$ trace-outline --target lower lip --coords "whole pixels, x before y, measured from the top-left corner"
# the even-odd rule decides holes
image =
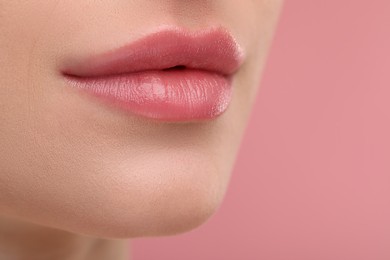
[[[228,107],[231,100],[232,86],[230,77],[207,71],[187,69],[181,70],[166,70],[146,71],[113,76],[91,77],[81,77],[67,76],[69,83],[75,87],[93,96],[130,114],[165,121],[181,121],[204,120],[214,119],[223,113]]]

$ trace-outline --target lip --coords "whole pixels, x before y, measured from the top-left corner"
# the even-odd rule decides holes
[[[227,109],[232,97],[232,84],[233,76],[238,70],[244,59],[243,51],[234,38],[226,29],[220,27],[194,32],[178,28],[168,28],[147,35],[117,49],[80,59],[69,60],[66,66],[61,72],[70,85],[105,102],[134,115],[165,121],[183,121],[215,119]]]

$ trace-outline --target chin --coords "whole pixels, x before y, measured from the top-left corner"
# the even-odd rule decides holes
[[[125,239],[156,236],[168,236],[188,232],[198,227],[207,221],[217,210],[221,203],[223,195],[216,184],[209,184],[200,188],[191,186],[191,183],[181,183],[177,182],[174,186],[168,187],[157,185],[135,199],[127,196],[123,194],[116,199],[111,197],[109,201],[94,201],[95,205],[93,210],[86,214],[84,212],[77,217],[73,219],[73,223],[64,223],[64,227],[69,227],[69,231],[76,233],[103,238],[120,239]]]
[[[112,168],[112,162],[107,162],[106,167],[92,170],[93,174],[86,172],[76,180],[71,180],[67,184],[56,190],[52,197],[45,197],[45,203],[35,198],[30,202],[36,205],[33,209],[23,215],[33,222],[74,233],[101,238],[116,239],[125,239],[155,236],[167,236],[183,233],[195,229],[207,221],[216,211],[222,202],[227,184],[229,173],[217,167],[215,160],[209,157],[200,155],[176,154],[172,158],[172,153],[167,152],[155,156],[152,164],[146,164],[144,160],[131,159],[131,164],[125,164]]]
[[[216,211],[220,204],[215,198],[210,198],[208,193],[200,191],[183,192],[172,194],[163,192],[155,194],[159,197],[146,198],[144,207],[136,213],[120,208],[115,209],[111,208],[110,217],[107,219],[101,216],[97,216],[91,217],[88,221],[93,224],[84,229],[85,225],[79,230],[74,230],[84,234],[102,238],[117,239],[127,239],[145,237],[169,236],[184,233],[192,230],[204,224]],[[117,211],[116,216],[111,216],[115,211]]]

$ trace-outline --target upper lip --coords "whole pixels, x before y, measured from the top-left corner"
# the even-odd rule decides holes
[[[80,77],[96,77],[117,75],[152,70],[161,70],[173,68],[178,66],[190,69],[204,70],[217,73],[224,75],[230,75],[236,72],[243,62],[244,54],[242,49],[232,35],[224,28],[219,27],[197,32],[192,32],[183,29],[171,28],[161,30],[134,41],[119,48],[99,54],[80,59],[75,59],[68,63],[68,66],[62,71],[64,75]]]

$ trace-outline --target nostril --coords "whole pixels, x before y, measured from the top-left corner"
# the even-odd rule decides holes
[[[172,67],[164,69],[163,68],[164,71],[177,70],[182,70],[186,69],[186,66],[184,65],[179,65]]]

